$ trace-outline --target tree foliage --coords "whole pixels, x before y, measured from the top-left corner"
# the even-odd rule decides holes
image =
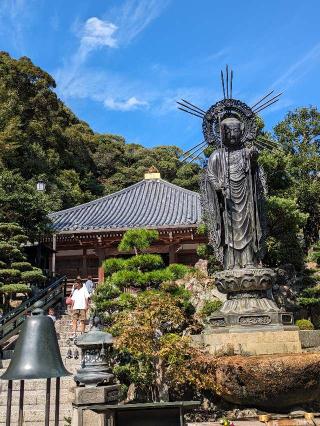
[[[10,309],[10,302],[13,295],[17,293],[21,293],[28,294],[31,290],[31,286],[44,282],[45,278],[40,270],[31,266],[31,264],[25,261],[25,257],[22,250],[21,244],[27,240],[27,238],[21,226],[16,223],[7,223],[1,222],[0,225],[0,306],[3,311],[6,312]]]
[[[143,179],[145,171],[155,164],[161,173],[162,178],[194,190],[198,188],[197,181],[199,166],[184,165],[180,160],[182,152],[177,146],[163,146],[152,148],[146,148],[137,144],[127,143],[122,136],[94,133],[91,128],[72,113],[57,96],[54,90],[56,86],[54,79],[46,72],[32,63],[28,57],[14,59],[4,52],[0,53],[0,220],[16,221],[26,229],[27,234],[33,236],[46,226],[46,213],[50,210],[57,210],[70,207],[122,189]],[[46,193],[38,194],[35,190],[37,180],[43,180],[46,184]],[[28,212],[26,205],[30,207]]]
[[[195,311],[190,301],[190,292],[183,287],[178,286],[175,281],[189,273],[193,270],[185,265],[175,264],[165,267],[160,255],[140,254],[127,259],[109,259],[104,262],[106,277],[105,283],[99,286],[94,299],[95,307],[103,314],[110,329],[116,337],[116,347],[118,351],[118,362],[115,371],[121,382],[127,385],[134,384],[144,393],[145,397],[156,401],[169,399],[169,387],[171,392],[179,392],[183,388],[188,387],[200,389],[205,386],[207,376],[204,372],[204,364],[200,367],[201,362],[205,357],[202,353],[191,346],[189,338],[182,335],[194,322],[193,315]],[[147,249],[151,242],[150,238],[146,241],[144,232],[143,244],[139,245],[141,241],[137,234],[127,231],[122,240],[141,248]],[[132,293],[122,292],[130,287],[134,287],[136,291]]]
[[[159,236],[158,231],[154,230],[140,229],[131,229],[126,232],[123,237],[118,247],[119,251],[126,252],[134,251],[136,255],[140,252],[142,252],[148,248],[153,241],[157,240]]]
[[[141,293],[137,296],[134,309],[124,311],[120,314],[112,327],[112,331],[116,337],[116,348],[121,352],[124,359],[127,353],[127,362],[117,370],[122,376],[122,380],[126,383],[133,383],[144,388],[145,392],[149,394],[154,401],[168,401],[171,394],[181,391],[181,388],[190,387],[200,390],[211,387],[212,383],[208,383],[205,359],[203,353],[191,346],[190,338],[180,335],[189,320],[184,310],[179,305],[178,300],[168,293],[154,290]],[[141,382],[141,378],[147,378],[147,380]]]
[[[259,160],[266,172],[269,193],[268,202],[268,210],[269,232],[267,261],[270,265],[275,266],[283,262],[293,263],[298,269],[302,268],[305,254],[319,238],[320,222],[320,139],[320,114],[314,106],[307,108],[299,108],[292,112],[289,112],[283,120],[275,126],[273,134],[264,134],[268,139],[278,143],[279,148],[270,152],[265,150]]]

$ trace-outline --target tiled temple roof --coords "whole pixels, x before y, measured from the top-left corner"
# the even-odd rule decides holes
[[[159,178],[155,179],[145,179],[129,187],[117,192],[78,206],[49,214],[54,230],[60,233],[66,232],[89,231],[136,228],[144,227],[157,228],[175,227],[195,225],[200,222],[201,213],[200,198],[198,193],[180,187]]]

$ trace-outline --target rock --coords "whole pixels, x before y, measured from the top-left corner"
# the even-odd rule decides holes
[[[194,267],[202,272],[204,276],[208,277],[208,261],[204,259],[199,259],[195,265],[194,266]]]
[[[134,401],[136,398],[136,388],[135,384],[131,383],[128,388],[126,401],[124,402],[128,403]]]
[[[214,279],[209,277],[186,276],[186,277],[175,282],[180,286],[182,286],[189,290],[191,294],[191,302],[195,308],[197,313],[201,310],[206,300],[211,300],[218,299],[222,301],[226,300],[226,295],[219,292],[216,287],[214,283]]]
[[[320,354],[306,354],[301,354],[256,356],[246,357],[242,356],[224,357],[217,359],[215,383],[218,394],[224,399],[229,402],[241,405],[254,406],[269,409],[286,410],[287,407],[300,405],[314,401],[320,397]]]

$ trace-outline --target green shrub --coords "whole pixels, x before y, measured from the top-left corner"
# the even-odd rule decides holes
[[[314,328],[314,326],[310,320],[304,319],[300,319],[295,322],[295,325],[301,330],[313,330]]]
[[[320,303],[320,298],[314,297],[298,297],[297,301],[300,306],[312,306],[319,305]]]
[[[199,244],[196,250],[197,254],[200,258],[206,258],[208,254],[208,249],[206,244]]]
[[[158,288],[161,284],[162,283],[166,281],[170,281],[174,279],[174,276],[172,272],[167,268],[166,269],[156,270],[148,272],[145,273],[146,282],[147,286],[153,287],[154,288]]]
[[[1,269],[0,272],[0,280],[6,283],[9,282],[16,282],[20,281],[21,277],[21,273],[19,270],[15,269]]]
[[[167,269],[168,270],[173,274],[175,280],[176,279],[180,279],[184,277],[187,273],[191,272],[191,268],[188,267],[188,266],[181,264],[172,264],[168,266]]]
[[[19,284],[7,284],[0,287],[0,293],[4,294],[21,293],[28,293],[31,291],[30,287],[29,287],[25,284],[17,283]]]
[[[21,275],[21,279],[24,283],[41,284],[45,282],[46,281],[46,277],[43,275],[41,270],[37,268],[33,268],[33,270],[29,271],[22,272]]]
[[[141,288],[145,288],[147,284],[147,279],[146,274],[142,273],[143,272],[137,271],[122,270],[117,272],[113,273],[110,279],[110,283],[115,286],[122,290],[126,287],[130,287],[131,286]]]
[[[126,262],[124,259],[120,258],[109,258],[111,259],[107,259],[103,262],[103,266],[105,273],[105,274],[107,277],[112,275],[114,273],[122,270],[125,269]]]
[[[201,317],[205,317],[209,316],[221,308],[222,304],[222,303],[220,300],[217,299],[213,300],[206,300],[200,312]]]
[[[311,276],[304,275],[301,280],[301,284],[306,287],[314,286],[316,283],[315,277]]]
[[[158,239],[159,235],[156,230],[138,229],[132,229],[125,232],[120,243],[118,247],[119,251],[128,252],[134,250],[136,254],[140,251],[140,252],[150,247],[151,243],[157,239]]]
[[[145,272],[160,269],[164,267],[164,263],[161,256],[160,255],[150,254],[142,254],[140,255],[134,256],[130,258],[125,261],[125,265],[126,269],[131,270],[135,270],[139,269],[140,271]]]
[[[121,293],[119,297],[118,297],[116,301],[118,306],[123,310],[124,309],[133,309],[136,305],[136,296],[129,293]]]
[[[12,268],[17,269],[22,272],[33,270],[33,269],[32,265],[28,262],[13,262],[11,265]]]
[[[320,296],[320,285],[316,285],[315,287],[312,287],[304,289],[301,293],[301,297],[307,297]]]
[[[191,292],[184,287],[185,286],[180,286],[173,281],[166,281],[161,284],[160,289],[161,290],[171,294],[175,299],[179,301],[178,305],[183,308],[183,309],[188,315],[192,315],[195,311],[194,307],[191,302]]]
[[[2,269],[6,269],[7,268],[7,264],[3,261],[0,260],[0,268]],[[15,268],[18,269],[20,268]]]

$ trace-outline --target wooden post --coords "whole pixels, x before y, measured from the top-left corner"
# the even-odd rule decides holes
[[[177,262],[176,249],[177,248],[176,244],[171,244],[169,247],[169,264],[172,264]]]
[[[99,259],[98,276],[98,284],[103,283],[104,281],[104,270],[102,266],[102,262],[104,261],[105,257],[105,252],[104,248],[97,248],[96,251],[97,254]]]
[[[104,270],[102,266],[99,266],[98,271],[98,284],[105,282],[104,281]]]
[[[82,277],[87,277],[88,274],[87,269],[87,249],[85,248],[83,248],[82,263]]]
[[[52,257],[52,268],[51,266],[52,272],[52,274],[55,278],[56,272],[56,234],[53,234],[52,239],[52,250],[53,248]]]

